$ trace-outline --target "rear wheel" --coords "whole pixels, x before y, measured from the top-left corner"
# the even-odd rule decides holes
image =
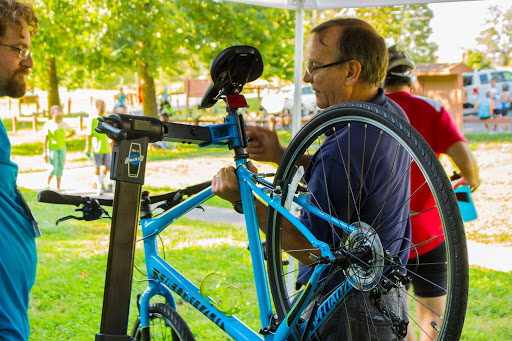
[[[282,188],[282,204],[293,210],[293,205],[289,205],[288,191],[302,192],[309,203],[325,212],[327,217],[339,219],[353,226],[353,232],[346,232],[337,227],[327,218],[323,220],[302,208],[298,213],[302,221],[317,238],[329,244],[331,252],[345,253],[351,260],[343,265],[331,265],[324,271],[311,300],[322,303],[347,277],[355,289],[348,295],[348,299],[338,304],[337,314],[343,315],[340,319],[346,322],[344,339],[355,340],[366,339],[357,329],[366,329],[370,335],[377,335],[382,339],[405,339],[409,324],[417,333],[428,335],[434,340],[457,340],[461,333],[467,305],[468,277],[467,250],[464,229],[457,202],[448,179],[437,157],[419,134],[404,120],[386,109],[367,103],[344,103],[325,110],[308,122],[293,139],[282,158],[273,184]],[[294,286],[297,281],[306,284],[307,280],[300,278],[318,264],[304,265],[293,260],[311,253],[318,256],[319,250],[313,247],[309,249],[285,248],[285,242],[290,239],[305,240],[305,237],[288,228],[288,223],[276,210],[269,208],[267,222],[267,243],[269,280],[274,303],[280,320],[284,318],[302,291]],[[431,286],[444,298],[441,304],[429,306],[404,288],[411,286],[412,277],[416,287]],[[439,232],[418,242],[418,237],[408,235],[408,224],[417,225],[422,219],[439,221]],[[429,264],[409,264],[406,271],[407,258],[435,248],[441,249],[441,256]],[[446,279],[439,279],[436,284],[423,276],[422,267],[446,270]],[[415,307],[421,306],[432,314],[427,328],[416,316]],[[431,194],[433,202],[418,211],[411,209],[426,191]],[[311,303],[301,317],[306,321],[311,313]],[[353,319],[367,326],[359,328],[351,328]],[[310,226],[323,226],[322,232]],[[441,259],[445,252],[447,260]]]
[[[150,340],[159,341],[163,340],[180,341],[191,341],[195,340],[193,335],[186,323],[176,310],[166,304],[160,303],[156,303],[151,305],[149,309],[150,317],[150,327],[148,328],[142,329],[140,325],[140,317],[138,317],[134,324],[131,337],[137,341],[144,341],[148,340],[147,335],[151,334]]]

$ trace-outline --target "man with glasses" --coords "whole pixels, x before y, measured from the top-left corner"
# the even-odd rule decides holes
[[[39,231],[27,205],[17,188],[16,179],[18,169],[17,165],[10,161],[11,149],[5,127],[0,122],[0,171],[1,176],[0,185],[0,290],[2,296],[0,300],[0,340],[16,341],[29,339],[29,323],[27,314],[29,302],[29,293],[35,281],[37,259],[35,237],[39,236]],[[25,94],[26,86],[25,77],[29,74],[33,64],[30,52],[31,39],[37,28],[38,20],[31,6],[14,0],[0,0],[0,97],[8,96],[14,98],[20,98]]]
[[[389,55],[384,40],[370,24],[356,18],[338,18],[321,24],[313,29],[307,56],[308,60],[303,80],[311,85],[316,95],[316,103],[319,108],[324,109],[340,103],[352,101],[367,102],[379,105],[391,110],[406,119],[405,114],[396,103],[386,97],[380,85],[385,78]],[[409,213],[407,205],[398,206],[400,202],[406,202],[409,195],[409,185],[408,176],[395,186],[395,199],[383,204],[385,184],[390,178],[382,179],[384,173],[374,172],[367,178],[361,179],[361,166],[364,153],[354,154],[350,160],[350,183],[345,176],[332,172],[348,159],[346,147],[341,152],[337,146],[348,146],[348,127],[337,129],[336,135],[333,131],[326,132],[322,146],[323,154],[321,159],[317,153],[308,160],[303,160],[307,165],[304,180],[311,194],[307,200],[315,200],[314,205],[326,209],[332,203],[333,215],[345,221],[350,214],[346,198],[349,188],[358,188],[360,183],[365,183],[364,207],[360,207],[360,217],[370,223],[381,214],[394,220],[390,228],[377,232],[384,246],[394,241],[402,244],[410,235]],[[397,338],[394,331],[370,301],[368,293],[355,290],[319,330],[319,340],[365,340],[374,339],[391,340]],[[276,132],[260,127],[247,127],[247,133],[252,139],[246,150],[253,160],[279,163],[285,149],[280,143]],[[396,148],[391,146],[389,139],[381,140],[372,162],[385,172],[392,169],[398,174],[407,174],[410,161],[405,152],[399,151],[395,157],[388,152]],[[236,205],[240,200],[234,167],[222,168],[212,181],[213,193]],[[330,244],[336,243],[330,226],[325,222],[303,211],[300,220],[316,237]],[[392,306],[403,321],[408,322],[405,314],[407,307],[405,292],[381,296],[387,305]],[[365,133],[364,128],[357,128],[355,124],[350,136],[350,149],[365,145],[366,140],[378,141],[378,135],[372,132]],[[291,233],[283,241],[283,249],[288,250],[305,250],[299,237]],[[300,264],[296,287],[304,286],[311,276],[313,268]],[[256,201],[260,229],[265,232],[266,206]],[[341,274],[327,282],[325,290],[329,290],[344,280]],[[311,264],[306,254],[298,257],[302,264]],[[406,265],[408,255],[400,254],[401,262]],[[335,189],[327,195],[326,188]],[[249,170],[256,171],[252,163]]]

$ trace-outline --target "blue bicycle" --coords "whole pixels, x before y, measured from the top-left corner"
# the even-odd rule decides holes
[[[322,111],[309,121],[291,141],[275,174],[257,174],[249,171],[245,148],[250,137],[246,135],[244,119],[237,109],[247,105],[241,93],[244,85],[258,78],[264,67],[259,52],[251,46],[234,46],[225,50],[215,58],[210,69],[213,82],[202,101],[202,107],[211,107],[220,99],[227,103],[227,113],[224,123],[205,127],[188,126],[141,117],[114,115],[104,118],[98,129],[113,138],[118,146],[126,146],[125,152],[114,149],[112,171],[117,182],[114,200],[66,196],[47,191],[41,192],[40,201],[53,203],[82,205],[85,221],[102,217],[102,205],[113,205],[126,214],[134,214],[140,218],[148,284],[146,289],[138,298],[139,315],[130,335],[126,336],[125,312],[117,315],[108,311],[117,308],[113,301],[118,291],[127,291],[119,302],[124,303],[131,287],[131,276],[128,289],[107,290],[117,282],[107,275],[102,331],[96,340],[194,340],[194,335],[177,311],[176,294],[236,340],[322,340],[322,328],[336,317],[348,340],[387,340],[403,340],[410,332],[437,340],[458,340],[462,331],[467,303],[468,267],[464,228],[450,182],[436,156],[418,133],[405,121],[386,109],[367,103],[344,103]],[[201,283],[194,284],[160,256],[157,241],[158,235],[179,218],[214,196],[208,183],[156,197],[124,189],[123,185],[144,173],[144,150],[149,142],[160,140],[209,146],[225,146],[234,151],[236,168],[242,200],[237,210],[244,213],[254,276],[261,328],[254,331],[236,317],[240,296],[237,289],[224,285],[221,276],[209,273]],[[421,330],[413,306],[414,297],[407,290],[415,276],[417,281],[436,286],[447,299],[442,307],[426,307],[437,315],[431,322],[432,330]],[[421,248],[445,245],[446,257],[430,264],[445,268],[448,277],[441,285],[417,275],[418,265],[406,263]],[[410,220],[433,215],[441,221],[443,231],[419,243],[410,240],[407,230]],[[409,210],[409,202],[418,192],[426,190],[431,193],[434,201],[430,207],[420,212]],[[411,188],[409,177],[414,167],[425,177],[419,188]],[[321,169],[325,157],[332,157],[333,152],[339,155],[338,169]],[[254,200],[262,201],[268,208],[266,222],[258,216]],[[330,188],[326,185],[328,176],[339,178],[340,188]],[[109,254],[109,266],[118,267],[115,254]],[[152,210],[157,206],[165,212],[153,218]],[[131,234],[139,222],[130,215]],[[136,242],[132,240],[123,245],[134,252]],[[112,231],[110,248],[115,248],[117,235]],[[133,254],[128,254],[119,261],[132,257],[126,269],[133,267]],[[164,297],[166,303],[151,303],[156,296]],[[321,233],[309,227],[316,225],[326,227]],[[113,228],[120,224],[114,211]],[[261,241],[260,229],[266,233],[266,242]],[[323,186],[323,191],[309,191],[313,187]]]

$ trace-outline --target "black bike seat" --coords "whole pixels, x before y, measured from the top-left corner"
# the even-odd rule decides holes
[[[263,61],[260,53],[255,47],[249,46],[232,46],[219,53],[212,62],[210,68],[210,73],[213,83],[212,82],[201,100],[200,108],[208,108],[213,106],[222,95],[227,95],[236,93],[240,93],[243,87],[246,83],[251,82],[259,78],[263,71]]]

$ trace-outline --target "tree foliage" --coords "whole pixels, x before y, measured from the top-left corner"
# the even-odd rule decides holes
[[[144,115],[153,116],[157,115],[156,97],[154,79],[160,69],[168,73],[175,74],[180,74],[179,62],[185,59],[186,54],[182,44],[184,37],[183,27],[185,23],[174,1],[156,0],[108,0],[105,5],[106,10],[105,15],[106,31],[102,38],[102,45],[109,57],[108,62],[108,70],[112,73],[117,73],[129,71],[138,72],[142,82],[143,102],[143,109]]]
[[[199,56],[199,61],[208,65],[219,52],[232,45],[253,45],[260,51],[265,65],[263,78],[268,78],[274,76],[284,79],[292,80],[293,76],[294,56],[295,12],[281,9],[263,7],[225,1],[210,1],[188,0],[177,2],[187,22],[185,31],[187,45],[191,52]]]
[[[430,22],[433,17],[433,11],[426,5],[404,5],[406,6],[382,7],[375,7],[351,9],[323,11],[314,21],[329,19],[336,16],[343,15],[356,17],[368,22],[385,38],[388,45],[398,44],[404,48],[410,55],[413,60],[418,63],[427,63],[434,62],[434,55],[438,48],[437,44],[427,41],[432,33]]]
[[[486,58],[485,54],[480,51],[476,50],[469,50],[464,54],[463,61],[466,65],[467,65],[471,67],[475,70],[487,68],[492,68],[492,65],[490,60]]]
[[[385,38],[389,45],[394,44],[398,44],[407,50],[413,60],[417,63],[431,63],[435,61],[434,55],[438,48],[437,44],[427,41],[432,33],[430,22],[433,17],[433,11],[426,5],[406,5],[404,6],[363,8],[357,9],[356,13],[358,17],[365,20],[374,26],[381,35]]]
[[[476,39],[478,43],[484,45],[486,48],[485,54],[491,59],[494,64],[500,66],[504,66],[511,65],[512,47],[512,6],[507,11],[497,6],[492,6],[488,8],[488,13],[485,17],[484,24],[485,28]]]
[[[164,0],[35,0],[35,6],[41,21],[40,30],[34,39],[35,79],[38,86],[46,82],[41,88],[56,92],[58,84],[70,87],[103,84],[127,72],[138,73],[143,85],[143,109],[145,115],[156,115],[155,84],[154,79],[163,75],[167,77],[178,77],[190,68],[205,69],[220,51],[231,45],[253,45],[261,51],[265,66],[263,77],[267,79],[276,76],[291,82],[293,76],[295,35],[295,11],[255,6],[228,1]],[[365,8],[351,10],[354,15],[371,23],[391,43],[399,43],[406,48],[417,62],[433,61],[433,54],[437,47],[428,41],[431,31],[429,24],[433,12],[425,5],[376,8]],[[307,12],[305,32],[319,22],[317,12]],[[323,20],[340,11],[327,11],[322,14]],[[53,74],[47,72],[53,66]],[[47,79],[54,79],[49,85]]]
[[[49,106],[59,104],[58,89],[59,84],[71,88],[83,86],[83,80],[91,77],[94,63],[96,52],[98,48],[99,31],[98,29],[100,17],[92,0],[35,0],[34,6],[40,20],[39,29],[33,40],[32,47],[34,62],[34,68],[33,79],[40,88],[48,90],[49,96]]]

